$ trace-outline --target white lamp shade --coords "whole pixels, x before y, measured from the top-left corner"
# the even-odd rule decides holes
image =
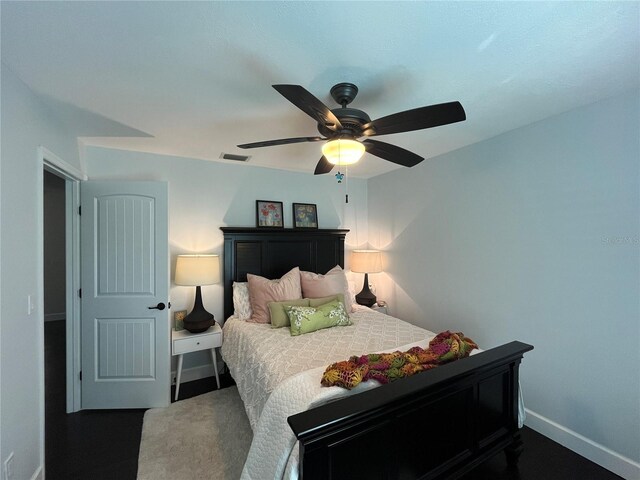
[[[382,261],[381,252],[376,250],[353,250],[351,256],[350,270],[356,273],[378,273],[382,271]]]
[[[355,163],[361,158],[365,151],[365,148],[363,144],[357,141],[348,139],[338,139],[336,140],[332,140],[323,145],[322,152],[326,159],[331,163],[335,165],[347,165]]]
[[[197,286],[214,284],[220,282],[220,263],[218,255],[179,255],[177,259],[175,275],[175,284],[186,286]]]

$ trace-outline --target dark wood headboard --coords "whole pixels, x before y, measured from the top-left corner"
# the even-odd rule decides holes
[[[234,281],[245,282],[247,273],[259,275],[269,278],[278,278],[294,267],[299,266],[301,270],[324,273],[337,265],[344,267],[344,241],[348,229],[315,229],[311,230],[291,229],[269,229],[234,227],[221,227],[224,237],[224,312],[225,320],[234,313],[232,285]]]

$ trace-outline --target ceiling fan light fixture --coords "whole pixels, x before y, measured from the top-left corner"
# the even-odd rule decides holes
[[[348,165],[356,163],[361,158],[365,151],[365,146],[361,143],[355,140],[349,139],[334,139],[336,140],[331,140],[324,144],[322,148],[322,153],[329,162],[335,165]]]

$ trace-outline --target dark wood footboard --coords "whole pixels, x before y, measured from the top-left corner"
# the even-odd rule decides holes
[[[299,441],[301,480],[334,480],[377,479],[400,480],[457,478],[496,453],[505,450],[510,464],[517,461],[522,445],[518,432],[518,389],[519,365],[524,353],[534,348],[518,341],[507,344],[371,390],[289,417],[288,422]]]

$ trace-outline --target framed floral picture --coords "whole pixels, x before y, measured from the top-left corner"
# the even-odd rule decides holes
[[[294,228],[309,229],[318,229],[317,206],[314,204],[293,203],[293,218]]]
[[[184,329],[184,319],[187,315],[187,310],[182,310],[178,311],[174,311],[174,328],[176,331],[180,331]]]
[[[283,209],[283,203],[278,201],[256,200],[256,226],[262,228],[284,228]]]

